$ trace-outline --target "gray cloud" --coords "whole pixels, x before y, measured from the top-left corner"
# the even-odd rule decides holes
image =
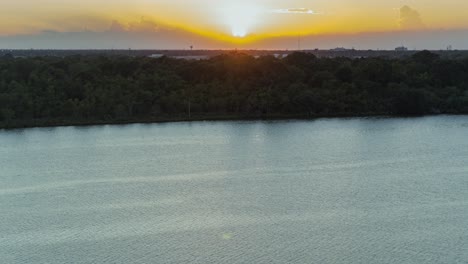
[[[181,29],[168,27],[142,18],[140,21],[124,24],[118,21],[107,21],[109,27],[102,31],[83,30],[64,32],[52,30],[44,30],[34,34],[0,36],[0,49],[106,49],[114,48],[119,49],[188,49],[192,45],[197,49],[239,48],[250,49],[297,49],[297,37],[281,37],[269,38],[245,44],[232,43],[206,37]],[[403,30],[391,32],[376,32],[353,34],[321,35],[301,36],[301,47],[305,49],[344,47],[354,47],[358,49],[393,49],[398,46],[404,45],[410,48],[427,49],[441,49],[450,44],[459,49],[468,49],[468,29],[452,30]],[[419,14],[409,7],[402,9],[403,18],[401,22],[405,29],[414,29],[423,25]],[[293,8],[286,13],[307,13],[305,9],[294,10]]]
[[[148,32],[148,33],[161,31],[162,30],[168,29],[168,27],[162,27],[158,24],[153,21],[145,19],[143,16],[140,21],[132,22],[127,25],[123,24],[116,20],[112,21],[111,25],[108,31],[113,32]]]
[[[95,31],[87,30],[63,32],[51,30],[43,30],[36,34],[26,34],[20,35],[0,36],[0,49],[27,49],[31,48],[40,49],[104,49],[110,48],[121,49],[131,48],[136,49],[187,49],[192,45],[199,47],[215,48],[222,47],[223,44],[219,41],[214,40],[180,29],[163,26],[149,20],[142,18],[140,21],[127,24],[123,24],[116,20],[112,21],[108,29],[101,31]]]
[[[137,49],[188,49],[192,45],[197,49],[239,48],[250,49],[297,49],[297,37],[279,37],[265,39],[243,45],[215,40],[177,29],[171,30],[162,29],[158,32],[105,31],[101,32],[86,31],[74,32],[63,32],[45,31],[35,35],[0,36],[0,49],[27,49],[31,48],[40,49],[124,49],[128,48]],[[326,49],[338,47],[344,47],[360,49],[393,49],[398,46],[404,45],[412,49],[444,49],[448,45],[452,45],[457,49],[468,49],[468,28],[458,30],[440,30],[406,31],[364,33],[344,35],[320,35],[302,36],[301,47],[305,49]]]
[[[161,27],[156,23],[154,21],[148,20],[143,17],[142,17],[140,21],[131,23],[130,24],[128,30],[134,32],[157,32],[163,29]]]
[[[425,27],[425,26],[420,15],[418,11],[410,7],[405,5],[400,10],[400,17],[399,24],[401,29],[407,30],[420,29]]]
[[[111,25],[109,29],[110,32],[122,32],[126,31],[126,27],[118,21],[117,20],[113,20]]]

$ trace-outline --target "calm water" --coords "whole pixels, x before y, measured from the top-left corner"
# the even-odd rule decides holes
[[[306,263],[468,263],[468,117],[441,116],[409,119],[326,119],[314,121],[245,122],[207,122],[143,125],[50,128],[0,131],[0,263]]]

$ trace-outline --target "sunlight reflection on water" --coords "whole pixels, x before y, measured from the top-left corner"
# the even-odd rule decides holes
[[[239,122],[206,122],[142,125],[49,128],[0,131],[0,257],[2,263],[343,263],[467,263],[468,232],[466,228],[468,213],[468,126],[468,116],[441,116],[410,119],[321,119],[313,121]]]

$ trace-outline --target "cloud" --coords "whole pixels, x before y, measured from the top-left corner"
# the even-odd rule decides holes
[[[420,29],[425,27],[425,26],[418,11],[406,5],[401,8],[400,9],[400,17],[399,24],[401,29],[409,30]]]
[[[154,21],[148,20],[143,17],[142,17],[140,21],[131,23],[130,24],[128,30],[134,32],[157,32],[161,30],[161,27],[156,23]]]
[[[143,16],[140,21],[131,22],[127,25],[123,24],[116,20],[112,21],[112,22],[108,30],[110,32],[115,32],[113,33],[122,32],[145,32],[147,33],[158,32],[162,30],[170,30],[170,28],[166,26],[165,28],[161,26],[155,22],[144,18]]]
[[[122,32],[126,31],[126,27],[118,21],[117,20],[113,20],[111,25],[109,29],[110,32]]]
[[[58,31],[54,30],[50,30],[46,29],[48,30],[42,30],[41,32],[42,34],[46,34],[53,35],[59,33]]]
[[[129,48],[136,49],[187,49],[191,46],[209,48],[220,48],[227,45],[223,42],[215,40],[181,29],[163,26],[151,21],[144,19],[139,20],[141,21],[124,24],[116,20],[112,21],[109,27],[102,31],[81,30],[79,31],[65,31],[43,30],[34,34],[26,34],[18,35],[0,36],[0,49],[28,49],[32,48],[37,49],[125,49]]]
[[[161,28],[159,32],[132,32],[127,30],[119,32],[111,31],[92,31],[64,32],[46,31],[36,34],[9,36],[0,36],[0,49],[113,49],[188,49],[192,45],[197,49],[239,48],[250,49],[297,49],[297,37],[278,37],[263,39],[240,46],[236,44],[221,41],[209,38],[179,29],[169,29]],[[403,45],[411,49],[444,49],[449,44],[458,49],[468,49],[468,29],[450,30],[428,30],[420,31],[404,31],[364,33],[354,34],[318,35],[302,36],[301,47],[305,49],[326,49],[338,47],[344,47],[360,49],[387,49],[392,50],[396,47]]]
[[[306,35],[301,37],[301,48],[312,50],[316,48],[321,49],[327,49],[341,47],[352,48],[366,50],[368,49],[393,50],[397,47],[403,45],[411,49],[424,49],[435,50],[446,49],[448,44],[452,45],[455,49],[463,50],[468,48],[468,29],[446,30],[429,30],[412,31],[374,32],[350,34],[330,34]],[[282,37],[263,39],[255,43],[255,47],[266,47],[269,49],[297,49],[297,37]]]
[[[273,13],[282,14],[304,14],[315,15],[319,13],[307,8],[290,8],[288,9],[278,9],[270,11]]]

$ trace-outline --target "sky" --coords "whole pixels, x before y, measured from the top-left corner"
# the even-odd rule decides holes
[[[200,49],[226,48],[275,49],[352,47],[364,49],[373,48],[389,49],[401,45],[416,49],[442,49],[449,45],[459,49],[468,49],[468,1],[462,0],[311,0],[79,0],[4,0],[0,7],[0,48],[130,48],[177,49],[193,47]]]

